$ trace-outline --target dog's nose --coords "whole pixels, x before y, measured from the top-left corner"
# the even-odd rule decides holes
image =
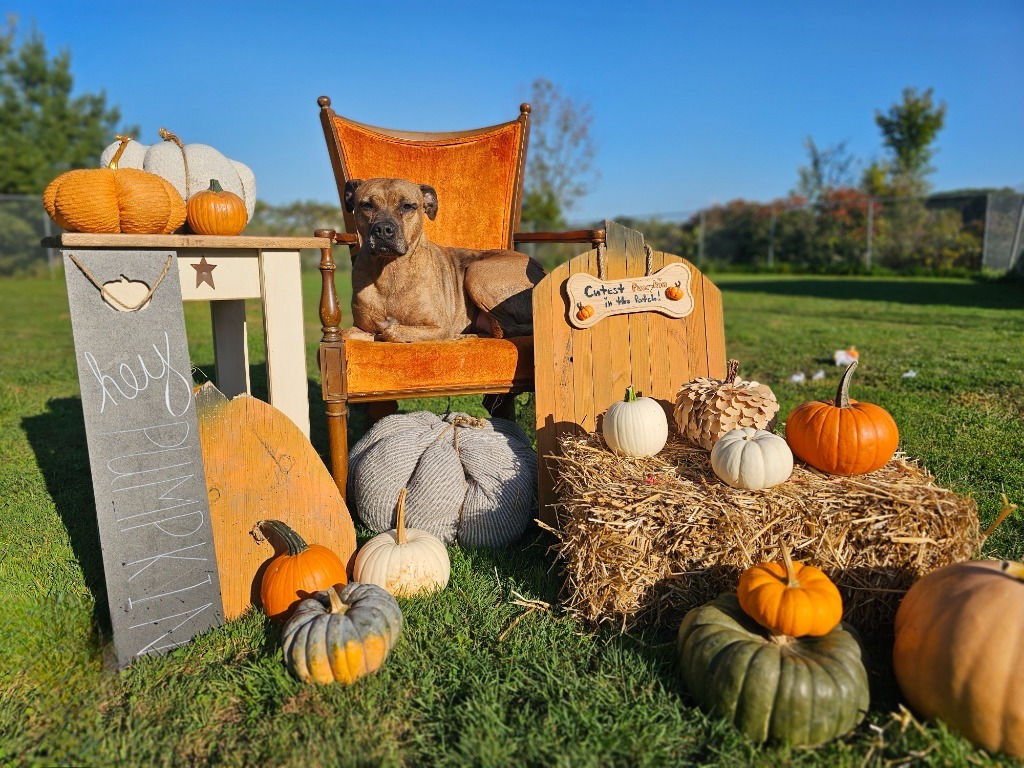
[[[392,222],[377,222],[371,229],[371,234],[377,237],[391,239],[395,234],[395,227]]]

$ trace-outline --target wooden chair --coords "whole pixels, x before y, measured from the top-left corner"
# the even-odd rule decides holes
[[[436,219],[425,223],[426,234],[436,243],[479,249],[512,248],[524,242],[602,244],[604,230],[585,230],[557,233],[518,233],[531,108],[523,103],[516,119],[490,127],[450,132],[414,132],[373,127],[337,115],[326,95],[316,101],[343,210],[345,182],[353,178],[396,177],[435,187],[440,204]],[[348,402],[383,403],[409,398],[470,394],[503,395],[533,390],[533,338],[529,337],[497,339],[485,338],[403,344],[343,339],[332,249],[323,247],[320,268],[323,281],[320,308],[323,335],[318,352],[326,410],[331,472],[343,495],[346,491],[348,468]],[[354,260],[359,246],[352,214],[344,213],[346,233],[318,229],[316,235],[350,247]]]

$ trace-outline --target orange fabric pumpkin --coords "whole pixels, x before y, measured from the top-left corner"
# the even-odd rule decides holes
[[[744,612],[757,622],[775,634],[796,637],[827,635],[840,622],[842,615],[842,599],[837,587],[825,574],[816,567],[793,562],[787,547],[782,545],[783,563],[767,562],[747,569],[741,574],[737,591],[738,600]]]
[[[285,550],[271,561],[264,572],[260,587],[260,598],[265,613],[272,619],[279,622],[289,617],[300,601],[319,591],[335,585],[347,584],[347,574],[345,565],[333,551],[321,545],[309,545],[291,528],[283,522],[275,520],[264,520],[256,524],[261,532],[274,534],[285,544]]]
[[[186,215],[185,203],[173,186],[163,178],[140,169],[118,169],[117,164],[130,139],[118,135],[121,145],[107,168],[72,170],[58,176],[46,188],[43,195],[43,204],[50,217],[63,229],[74,232],[144,234],[167,234],[177,229],[184,223]]]
[[[850,399],[848,392],[850,379],[858,364],[855,360],[848,367],[841,378],[836,399],[828,401],[813,401],[802,404],[791,412],[786,423],[786,438],[794,454],[806,463],[827,473],[839,475],[856,475],[874,471],[885,465],[892,457],[898,447],[899,435],[897,426],[891,415],[879,406]]]
[[[187,220],[190,227],[196,234],[229,236],[238,235],[248,223],[248,218],[245,203],[238,195],[224,190],[217,179],[211,179],[209,189],[198,192],[190,197],[187,204]]]

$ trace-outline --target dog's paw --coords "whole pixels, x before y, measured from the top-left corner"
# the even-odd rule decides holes
[[[340,334],[343,339],[350,340],[356,340],[371,341],[375,339],[375,335],[360,328],[354,326],[344,329]]]
[[[387,317],[385,320],[377,322],[377,331],[382,334],[389,329],[399,324],[398,320],[392,317]]]

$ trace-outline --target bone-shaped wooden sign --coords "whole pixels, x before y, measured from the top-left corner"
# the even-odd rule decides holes
[[[580,329],[589,328],[609,316],[620,314],[643,312],[657,312],[675,318],[685,317],[693,311],[695,303],[690,286],[691,280],[691,269],[684,263],[671,263],[649,276],[606,280],[601,280],[589,274],[579,273],[570,276],[566,282],[566,288],[569,305],[568,317],[573,326]]]

